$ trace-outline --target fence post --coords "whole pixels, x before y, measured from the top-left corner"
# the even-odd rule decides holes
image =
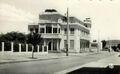
[[[21,44],[19,44],[19,52],[21,52]]]
[[[28,44],[26,44],[26,52],[28,52]]]
[[[37,51],[39,54],[39,45],[37,45]]]
[[[4,52],[4,42],[2,42],[2,52]]]
[[[11,42],[11,51],[12,53],[14,48],[13,47],[13,42]]]
[[[44,52],[44,45],[42,45],[42,52]]]

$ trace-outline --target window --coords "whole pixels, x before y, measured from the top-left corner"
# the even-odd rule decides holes
[[[59,34],[60,32],[60,27],[59,29]]]
[[[70,34],[74,34],[74,28],[71,28],[70,30]]]
[[[34,29],[32,28],[30,28],[30,32],[33,32]]]
[[[67,34],[67,29],[65,27],[64,32],[64,34]]]
[[[74,49],[74,40],[70,40],[70,49]]]
[[[40,33],[44,33],[44,28],[40,28]]]
[[[53,33],[57,33],[57,28],[53,28]]]
[[[47,26],[46,29],[46,33],[52,33],[52,27]]]

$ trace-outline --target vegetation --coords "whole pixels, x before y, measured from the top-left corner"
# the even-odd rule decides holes
[[[107,42],[104,40],[100,41],[102,42],[102,48],[105,49],[106,45]]]
[[[0,42],[11,42],[22,43],[26,43],[26,35],[22,33],[16,32],[8,32],[10,33],[2,34],[0,36]]]
[[[18,43],[21,43],[22,48],[21,46],[23,52],[24,50],[25,52],[25,43],[28,43],[30,47],[33,45],[34,47],[34,49],[32,51],[32,58],[34,58],[34,52],[36,51],[37,45],[41,43],[42,39],[40,34],[36,33],[28,34],[28,35],[18,32],[11,32],[4,34],[0,34],[0,43],[3,42],[5,42],[5,45],[7,45],[5,48],[6,51],[10,51],[10,42],[14,42],[14,47],[15,47],[14,51],[16,52],[20,51],[18,49]],[[1,44],[0,47],[1,49]],[[8,48],[9,48],[9,49],[8,50]],[[31,50],[31,49],[30,48],[30,50]],[[30,46],[30,45],[31,45],[31,46]]]
[[[40,34],[36,33],[31,33],[33,34],[28,34],[27,37],[27,43],[29,43],[33,45],[34,47],[34,49],[32,51],[32,58],[34,58],[34,52],[38,49],[36,49],[38,44],[40,44],[42,39]]]

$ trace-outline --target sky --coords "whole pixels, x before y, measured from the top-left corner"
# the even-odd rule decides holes
[[[104,40],[113,39],[120,39],[120,34],[119,30],[120,26],[120,0],[0,0],[0,33],[4,33],[8,32],[15,31],[26,33],[28,33],[28,24],[33,22],[37,22],[38,20],[38,15],[46,9],[53,8],[51,9],[55,9],[60,13],[64,15],[66,12],[67,7],[69,8],[69,12],[70,16],[74,16],[81,20],[83,20],[87,17],[90,17],[92,22],[91,34],[91,38],[93,39],[97,39],[99,38],[101,40],[106,39]]]

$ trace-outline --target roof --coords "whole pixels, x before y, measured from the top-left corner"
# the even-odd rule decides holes
[[[41,14],[39,14],[39,20],[45,20],[53,22],[58,22],[60,18],[63,22],[67,22],[67,17],[66,16],[59,13],[55,10],[53,9],[46,9],[45,12],[44,12]],[[72,23],[79,23],[83,25],[84,25],[84,22],[75,17],[69,17],[69,22]]]

